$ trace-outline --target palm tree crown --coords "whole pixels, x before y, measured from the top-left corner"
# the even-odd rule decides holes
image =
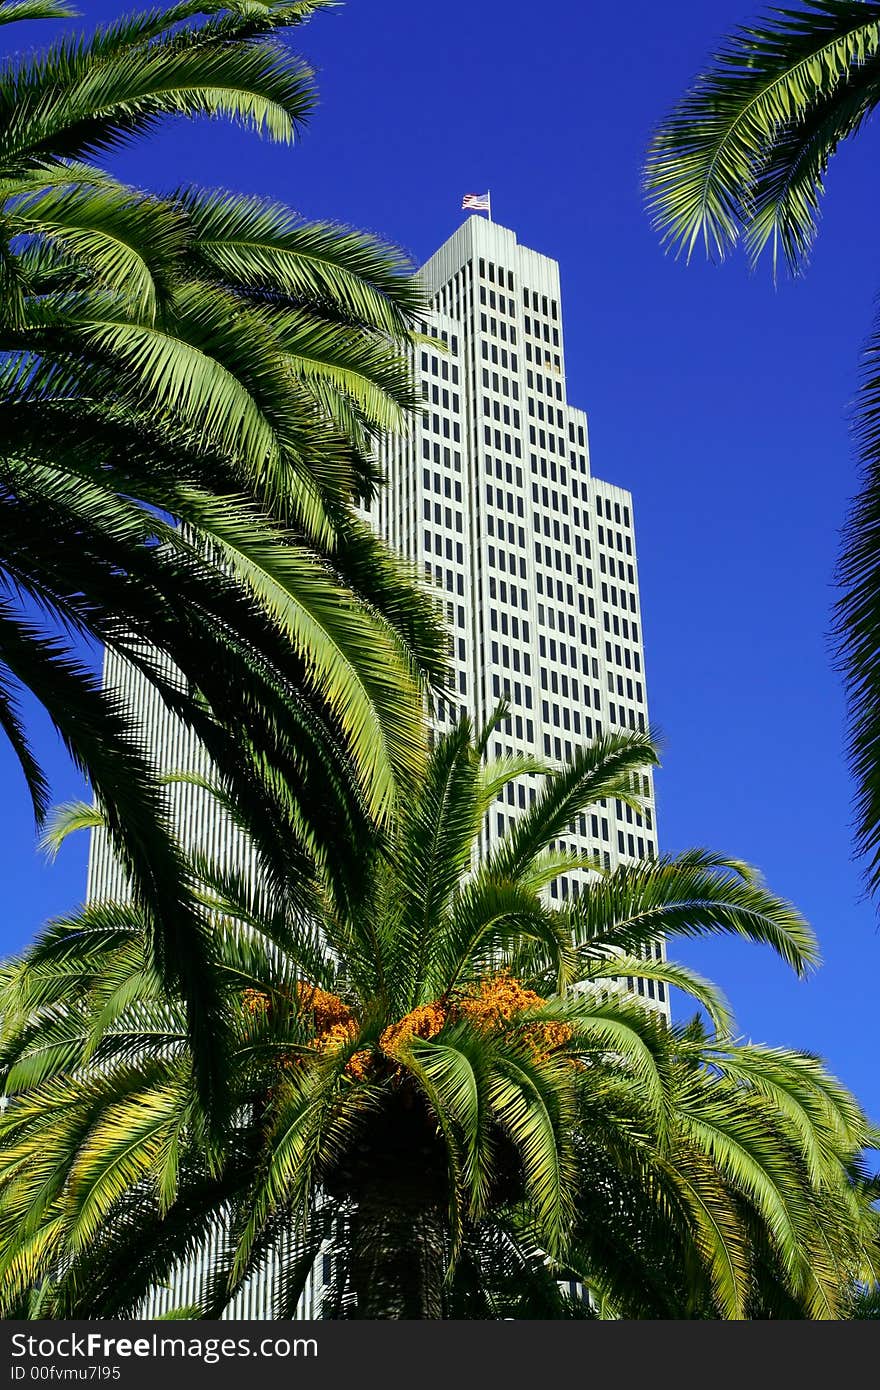
[[[653,949],[661,933],[731,932],[769,945],[801,973],[816,959],[814,938],[796,910],[767,891],[749,868],[701,850],[594,875],[577,898],[550,907],[545,887],[580,862],[552,847],[575,814],[604,797],[633,800],[633,773],[656,755],[645,734],[604,737],[556,774],[516,759],[486,762],[487,731],[476,742],[465,719],[435,744],[424,781],[414,782],[382,844],[367,848],[361,901],[340,906],[315,878],[308,895],[324,909],[307,915],[265,888],[196,858],[200,897],[215,921],[213,966],[236,1040],[226,1060],[230,1118],[222,1138],[209,1138],[192,1092],[191,1065],[178,1004],[168,1000],[143,955],[143,926],[131,904],[94,904],[54,925],[2,982],[4,1084],[16,1097],[0,1131],[0,1294],[5,1315],[31,1315],[35,1280],[43,1316],[131,1315],[149,1290],[210,1241],[214,1256],[199,1312],[216,1317],[274,1253],[282,1269],[273,1292],[276,1316],[290,1317],[318,1251],[334,1259],[325,1310],[332,1316],[558,1316],[586,1310],[560,1297],[560,1280],[590,1289],[593,1308],[623,1316],[837,1316],[854,1279],[872,1267],[877,1223],[852,1174],[869,1128],[851,1096],[809,1056],[734,1042],[726,1003],[712,985]],[[546,777],[535,803],[486,855],[477,852],[484,814],[506,783],[529,769]],[[635,976],[683,989],[705,1009],[714,1027],[673,1028],[623,986]]]

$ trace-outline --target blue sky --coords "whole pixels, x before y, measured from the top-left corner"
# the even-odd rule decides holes
[[[634,491],[651,713],[665,735],[664,767],[658,779],[660,840],[667,851],[702,843],[760,865],[771,887],[798,903],[820,935],[825,964],[809,982],[798,982],[768,953],[738,942],[689,943],[673,952],[720,982],[732,1000],[742,1032],[758,1040],[820,1052],[880,1120],[880,1083],[873,1018],[880,971],[880,936],[851,853],[851,789],[843,756],[843,700],[827,641],[839,531],[856,478],[847,425],[862,343],[870,327],[880,275],[876,241],[878,140],[870,126],[833,166],[822,230],[807,278],[773,288],[767,267],[752,275],[739,255],[722,266],[682,265],[663,255],[642,207],[638,170],[652,128],[727,30],[755,16],[747,0],[633,0],[625,9],[561,0],[539,13],[516,0],[448,0],[441,10],[393,0],[353,0],[301,30],[298,44],[319,68],[321,101],[301,146],[280,150],[216,125],[174,125],[116,162],[128,178],[159,190],[190,181],[270,194],[314,217],[328,217],[382,233],[422,261],[459,225],[461,193],[492,188],[494,217],[561,264],[569,399],[589,412],[594,473]],[[0,752],[6,791],[2,804],[3,950],[20,948],[48,915],[78,901],[84,890],[85,842],[69,845],[53,868],[37,857],[24,791],[5,747]],[[60,799],[78,786],[50,732],[42,745]],[[91,0],[88,21],[120,14],[127,5]]]

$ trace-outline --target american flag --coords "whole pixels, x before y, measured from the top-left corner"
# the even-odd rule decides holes
[[[461,207],[464,209],[476,211],[490,211],[490,195],[487,191],[485,194],[468,193],[463,196]]]

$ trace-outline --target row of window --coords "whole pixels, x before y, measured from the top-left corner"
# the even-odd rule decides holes
[[[486,524],[487,534],[512,545],[518,544],[520,548],[525,549],[527,542],[524,527],[515,527],[512,522],[505,523],[502,518],[496,518],[491,512],[486,515]]]
[[[519,410],[496,400],[492,401],[487,397],[483,397],[483,413],[485,417],[502,423],[516,429],[520,428],[521,419]]]
[[[620,829],[617,833],[617,852],[632,859],[653,859],[655,848],[652,841],[637,835],[625,834]],[[604,865],[610,870],[610,859],[607,850],[586,848],[576,844],[568,844],[563,840],[552,841],[548,848],[573,855],[595,856],[596,867]],[[647,960],[663,960],[663,949],[659,942],[646,945],[639,953]],[[593,840],[599,839],[598,817],[590,816]],[[610,844],[608,821],[602,816],[602,839]],[[518,795],[515,802],[507,796],[509,804],[524,806]],[[587,831],[581,829],[581,834],[587,837]],[[581,815],[581,822],[586,818]],[[531,802],[535,799],[532,793]]]
[[[479,292],[480,303],[502,314],[507,314],[511,317],[515,317],[516,310],[514,300],[485,286],[481,284]]]
[[[563,634],[567,631],[571,636],[575,636],[577,629],[574,615],[539,603],[537,613],[539,623],[553,631],[558,631]],[[587,629],[584,623],[579,624],[582,645],[587,645]],[[598,644],[597,639],[591,637],[591,645],[595,648]]]
[[[617,800],[615,804],[616,816],[618,820],[624,820],[630,825],[634,824],[640,828],[645,826],[649,829],[653,829],[653,819],[650,807],[645,808],[644,814],[634,811],[632,807]]]
[[[549,577],[545,578],[539,569],[536,573],[536,586],[539,594],[545,594],[548,599],[556,598],[560,603],[567,602],[570,606],[574,606],[575,600],[574,589],[571,584],[564,584],[562,580]],[[595,604],[593,598],[579,590],[577,597],[578,610],[582,616],[588,613],[590,617],[595,618]],[[579,573],[579,582],[582,582],[582,575]]]
[[[439,556],[445,555],[446,559],[453,560],[460,565],[464,564],[463,547],[461,542],[453,543],[452,538],[445,538],[438,534],[434,535],[431,531],[426,529],[424,533],[424,549],[427,555],[433,553]]]
[[[511,669],[526,676],[531,676],[531,661],[529,652],[520,652],[518,648],[512,648],[493,640],[490,645],[491,660],[495,665],[507,670]]]
[[[612,584],[610,586],[603,582],[600,587],[603,603],[608,604],[609,602],[614,606],[624,610],[628,608],[633,613],[637,612],[636,596],[634,592],[628,593]]]
[[[531,335],[540,342],[543,338],[545,344],[551,343],[555,347],[560,347],[559,327],[552,326],[546,322],[542,322],[537,319],[533,319],[527,314],[524,318],[524,324],[526,333]]]
[[[622,665],[629,669],[634,669],[639,673],[641,669],[641,658],[637,649],[631,652],[629,648],[623,648],[619,645],[606,642],[605,649],[606,661],[610,664]]]
[[[582,812],[574,819],[568,823],[569,834],[579,833],[585,838],[590,832],[595,840],[600,837],[600,818],[597,812]],[[644,795],[650,795],[650,782],[648,777],[634,773],[633,781],[636,794],[641,794],[641,783],[644,782]],[[633,824],[634,814],[630,808],[626,808],[618,799],[614,803],[616,818],[623,821],[625,808],[630,813],[626,818],[629,824]],[[607,842],[610,838],[607,818],[603,816],[601,820],[601,835]],[[645,812],[647,828],[654,828],[649,807]],[[604,811],[608,809],[608,799],[604,798],[598,803]],[[635,815],[635,823],[641,827],[643,822],[641,816]],[[560,847],[565,849],[565,844],[560,841]]]
[[[567,665],[576,670],[579,666],[576,648],[547,637],[542,633],[538,636],[539,654],[542,658],[547,658],[562,665]],[[588,670],[584,670],[583,674],[589,674]],[[588,659],[584,656],[582,664]]]
[[[558,762],[570,762],[573,758],[576,745],[569,740],[562,739],[558,736],[551,737],[549,733],[545,732],[543,738],[543,750],[546,757],[553,758]],[[602,729],[601,721],[597,720],[593,722],[589,716],[583,716],[584,734],[587,739],[592,739],[595,731],[596,736],[600,736]]]
[[[457,638],[450,633],[447,637],[447,652],[450,659],[464,663],[466,659],[465,650],[465,638]],[[465,693],[465,688],[463,684],[461,687],[462,693]],[[462,671],[459,675],[463,675]]]
[[[521,782],[516,784],[512,783],[508,783],[507,787],[499,793],[496,799],[499,802],[506,802],[511,805],[517,805],[522,809],[526,808],[527,791],[532,792],[531,788],[526,788]],[[534,801],[534,793],[532,798]]]
[[[492,686],[493,694],[496,699],[506,698],[510,703],[532,709],[533,705],[532,689],[530,685],[523,685],[517,681],[502,680],[496,671],[492,676]]]
[[[506,581],[496,580],[495,576],[490,576],[488,584],[489,597],[493,599],[499,598],[502,603],[509,603],[513,607],[519,607],[524,611],[528,611],[528,598],[527,591],[512,584],[508,585]]]
[[[496,553],[496,547],[490,543],[488,547],[488,564],[490,568],[496,568],[502,572],[507,573],[513,576],[518,574],[521,579],[527,579],[527,570],[526,561],[524,556],[509,555],[499,547]]]
[[[621,504],[617,502],[612,503],[610,499],[597,496],[597,513],[602,516],[603,510],[607,520],[614,520],[618,525],[623,524],[629,528],[631,524],[629,507],[625,504]]]
[[[651,859],[655,858],[655,846],[651,839],[635,836],[631,833],[624,835],[624,831],[618,831],[617,839],[619,853],[628,855],[632,858]]]
[[[493,448],[497,451],[502,451],[508,455],[512,454],[519,459],[522,455],[521,438],[512,436],[499,430],[494,430],[488,425],[484,425],[484,443],[489,448]]]
[[[557,436],[547,433],[544,429],[540,429],[533,425],[529,425],[529,441],[532,446],[538,447],[543,451],[547,450],[551,453],[558,453],[561,457],[565,456],[564,441],[560,436],[557,447]]]
[[[498,365],[515,373],[518,369],[518,361],[517,354],[494,343],[490,344],[487,340],[481,339],[481,355],[483,360],[491,361],[493,365]]]
[[[426,438],[422,439],[422,456],[424,460],[431,461],[438,465],[442,463],[446,468],[453,467],[455,472],[461,473],[462,469],[460,452],[441,445]]]
[[[538,419],[556,427],[560,429],[563,427],[563,410],[549,404],[545,406],[542,399],[529,396],[527,400],[527,411],[529,416],[533,417],[537,415]],[[560,448],[560,453],[564,453],[564,446]]]
[[[453,625],[463,629],[465,626],[465,610],[463,605],[455,605],[451,602],[447,602],[446,609],[447,621],[451,627]]]
[[[567,546],[571,543],[571,533],[569,523],[559,520],[558,516],[545,514],[535,511],[533,515],[533,529],[535,534],[539,536],[543,534],[546,538],[559,541]]]
[[[597,673],[593,670],[596,664],[595,659],[583,651],[578,664],[576,649],[539,635],[539,651],[542,656],[548,656],[553,661],[568,667],[573,672],[579,671],[583,676],[597,678]],[[566,673],[561,673],[551,669],[549,673],[542,665],[540,676],[542,689],[550,689],[557,694],[557,681],[566,681]],[[573,698],[577,699],[576,680],[572,675]]]
[[[520,620],[516,615],[510,614],[504,609],[491,608],[489,616],[490,620],[490,630],[494,632],[500,631],[502,635],[508,635],[517,640],[528,642],[530,638],[529,622],[525,619]]]
[[[457,415],[460,411],[460,399],[457,393],[446,388],[442,388],[436,383],[430,383],[422,380],[421,387],[422,400],[428,401],[445,409],[451,409]]]
[[[438,359],[435,355],[421,352],[421,368],[423,372],[428,373],[444,381],[451,380],[453,385],[459,385],[459,367],[445,359]]]
[[[581,712],[576,709],[572,710],[567,706],[552,705],[547,701],[542,701],[542,715],[545,725],[551,725],[555,728],[561,728],[566,731],[581,735]],[[585,693],[589,693],[589,688],[585,686]],[[595,706],[600,707],[598,699]],[[600,692],[596,691],[597,697]]]
[[[550,670],[548,675],[547,667],[542,667],[540,675],[541,688],[554,694],[560,694],[566,698],[570,698],[576,702],[580,702],[579,683],[577,676],[570,677],[565,673]],[[598,664],[595,659],[591,659],[590,667],[584,667],[584,674],[598,680]],[[588,706],[590,702],[590,690],[585,681],[584,686],[584,701]],[[599,707],[597,699],[595,707]]]
[[[570,882],[569,877],[563,876],[553,881],[550,886],[550,894],[553,899],[560,899],[567,900],[570,896],[576,899],[581,895],[581,884],[576,878]],[[606,852],[601,856],[597,855],[597,865],[603,862],[606,869],[611,867],[610,855]]]
[[[530,744],[534,744],[534,726],[533,721],[518,714],[512,714],[503,723],[503,727],[508,734],[515,735],[520,742],[524,741]]]
[[[434,300],[444,306],[453,302],[458,302],[460,298],[468,299],[469,295],[472,276],[472,269],[470,263],[466,263],[435,293]]]
[[[490,476],[494,476],[501,481],[505,481],[511,485],[515,483],[516,487],[521,489],[523,484],[523,473],[521,467],[512,465],[510,461],[499,458],[494,458],[490,455],[486,455],[485,460],[486,473]]]
[[[462,486],[459,480],[453,480],[448,476],[442,477],[439,472],[432,473],[427,469],[423,469],[423,485],[425,490],[429,492],[433,491],[448,498],[452,498],[461,505],[462,499]]]
[[[524,345],[525,360],[541,366],[545,369],[553,369],[561,373],[561,358],[559,354],[550,352],[539,343],[534,345],[527,339]]]
[[[572,559],[570,553],[552,549],[548,546],[543,546],[535,544],[535,559],[538,564],[543,563],[546,569],[554,568],[569,575],[572,575]]]
[[[632,555],[632,543],[630,535],[624,535],[620,532],[611,530],[598,525],[597,530],[599,543],[606,545],[609,549],[615,548],[619,551],[624,551],[628,554]]]
[[[655,848],[652,839],[617,831],[617,848],[620,855],[631,859],[650,860],[655,857]],[[610,851],[597,848],[588,849],[574,844],[567,845],[563,840],[550,846],[560,852],[590,858],[595,861],[597,868],[611,869]],[[524,810],[528,799],[529,804],[533,804],[536,796],[534,789],[509,784],[505,791],[499,794],[497,801]],[[563,874],[553,881],[551,888],[551,897],[579,896],[582,889],[580,878]],[[498,812],[496,822],[499,837],[505,834],[505,826],[512,827],[517,823],[518,816]],[[662,960],[662,946],[658,943],[653,946],[646,946],[643,953],[647,960]],[[602,824],[604,841],[609,842],[607,821],[603,817]],[[633,989],[633,977],[628,977],[628,989]],[[558,885],[557,892],[552,891]]]
[[[444,588],[451,593],[456,593],[460,596],[464,597],[464,577],[462,573],[456,573],[450,569],[436,566],[425,560],[424,565],[425,578],[434,582],[437,587]]]
[[[429,336],[436,340],[441,341],[448,347],[450,347],[452,354],[457,356],[459,351],[457,334],[450,335],[444,330],[439,330],[435,324],[430,324],[425,321],[421,321],[419,327],[423,337]]]
[[[549,378],[545,378],[539,373],[534,373],[528,369],[526,373],[527,387],[536,389],[540,392],[561,401],[563,400],[562,385],[560,380],[553,381]]]
[[[635,982],[638,994],[643,997],[647,994],[647,998],[654,999],[661,1003],[665,1003],[666,999],[665,983],[661,981],[645,980],[639,977]],[[634,987],[633,977],[627,977],[627,988],[632,994]],[[654,856],[648,855],[649,859]]]
[[[442,417],[435,413],[431,414],[425,411],[422,415],[423,427],[437,435],[447,439],[453,439],[455,443],[461,443],[461,430],[459,420],[451,422],[446,416]]]
[[[635,700],[639,703],[643,703],[643,689],[640,681],[635,681],[631,678],[609,672],[607,676],[608,692],[622,696],[630,700]]]
[[[456,721],[460,718],[466,717],[468,713],[468,707],[463,702],[460,706],[450,701],[440,698],[437,703],[436,712],[439,721],[445,722],[448,717],[450,724]]]
[[[524,308],[531,309],[536,313],[541,312],[545,318],[550,317],[554,320],[558,320],[558,308],[557,301],[545,295],[539,296],[536,291],[531,291],[524,287],[523,292],[523,300]]]
[[[617,706],[613,703],[609,703],[609,720],[612,724],[616,724],[623,728],[628,728],[633,731],[639,730],[644,731],[646,726],[644,713],[628,710],[623,706]]]
[[[424,520],[433,521],[436,526],[444,525],[449,530],[455,529],[459,534],[463,532],[463,517],[461,511],[454,510],[450,507],[443,508],[439,502],[433,504],[426,498],[423,504]]]
[[[554,482],[559,482],[563,487],[566,483],[567,474],[565,465],[560,462],[558,466],[555,459],[539,458],[534,454],[530,454],[530,466],[532,474],[536,475],[540,472],[542,478],[548,478]]]
[[[613,577],[627,581],[631,586],[635,584],[634,568],[632,564],[621,561],[615,561],[614,557],[609,556],[606,562],[606,556],[604,552],[599,553],[599,565],[601,573],[608,573]],[[587,552],[589,556],[589,547]]]
[[[489,389],[505,397],[510,397],[515,400],[519,400],[519,383],[515,380],[511,381],[506,375],[495,372],[491,372],[485,367],[482,371],[482,381],[484,388]]]
[[[500,265],[496,266],[492,261],[488,262],[483,258],[479,258],[479,273],[482,278],[487,278],[491,283],[514,290],[514,280],[512,272]]]
[[[480,313],[480,329],[484,334],[489,333],[494,337],[499,338],[504,342],[508,342],[513,346],[517,346],[517,328],[513,325],[508,326],[504,319],[497,319],[493,316],[488,316],[484,313]]]
[[[639,641],[639,633],[638,624],[633,620],[629,620],[605,613],[603,617],[603,626],[606,633],[613,631],[614,635],[622,635],[626,640]]]

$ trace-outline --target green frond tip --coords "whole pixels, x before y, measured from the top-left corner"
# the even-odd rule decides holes
[[[800,10],[773,10],[762,24],[737,31],[717,52],[711,65],[656,132],[646,159],[645,184],[650,212],[666,243],[689,258],[700,241],[708,255],[722,259],[744,234],[752,261],[770,244],[775,266],[781,250],[793,272],[801,268],[814,236],[827,163],[841,141],[856,131],[880,98],[880,5],[869,0],[809,0]]]
[[[80,801],[71,801],[54,807],[47,818],[39,843],[40,850],[51,860],[56,857],[63,843],[69,835],[79,830],[106,828],[107,820],[105,813],[96,805]]]
[[[3,0],[0,4],[0,25],[21,21],[33,21],[43,19],[57,19],[76,18],[81,12],[66,0]]]

